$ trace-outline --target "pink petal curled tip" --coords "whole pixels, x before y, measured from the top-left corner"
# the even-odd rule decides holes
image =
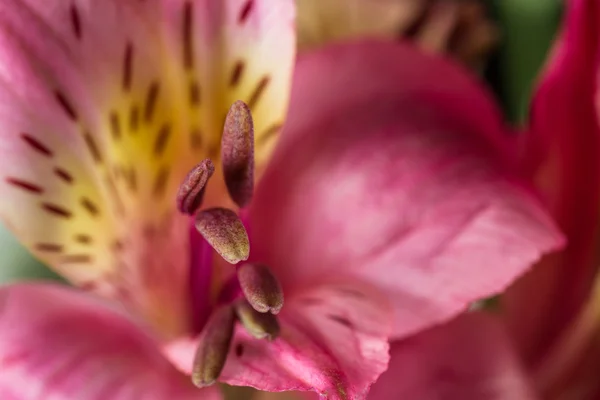
[[[205,387],[214,384],[223,369],[230,347],[234,329],[235,319],[235,314],[232,306],[226,305],[216,310],[208,321],[202,333],[194,360],[192,374],[192,382],[199,387]]]
[[[249,239],[243,224],[237,214],[231,210],[223,208],[213,208],[199,212],[196,217],[195,226],[198,231],[217,252],[228,262],[232,264],[236,264],[241,261],[248,259],[250,248]]]
[[[283,291],[279,282],[270,269],[266,265],[247,263],[238,268],[237,273],[239,283],[244,294],[250,305],[257,311],[263,313],[270,312],[277,315],[283,306],[284,300]]]
[[[180,187],[176,198],[178,210],[182,213],[193,215],[198,209],[201,206],[207,182],[214,172],[215,169],[211,159],[206,159],[197,165],[188,173]]]
[[[231,197],[239,207],[244,207],[249,203],[252,197],[253,191],[254,157],[254,131],[252,115],[248,106],[243,102],[238,100],[231,107],[226,117],[222,139],[221,148],[221,153],[225,180],[229,193]]]

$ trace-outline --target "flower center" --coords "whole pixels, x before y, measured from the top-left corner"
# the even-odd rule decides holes
[[[199,388],[211,385],[217,380],[224,366],[231,344],[236,322],[240,323],[254,338],[272,340],[279,334],[279,324],[276,316],[282,308],[284,300],[281,285],[267,266],[254,263],[239,263],[248,260],[250,249],[249,238],[243,223],[235,211],[220,207],[200,210],[206,186],[215,169],[209,158],[201,162],[188,173],[177,194],[178,211],[195,217],[195,228],[221,257],[230,264],[238,264],[236,276],[224,285],[220,294],[219,304],[209,317],[202,329],[192,371],[192,380]],[[237,100],[231,107],[226,117],[221,144],[221,155],[224,179],[231,199],[242,209],[250,203],[253,192],[254,166],[254,133],[252,116],[247,105]]]

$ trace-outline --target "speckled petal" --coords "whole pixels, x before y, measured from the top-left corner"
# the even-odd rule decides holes
[[[187,330],[191,321],[188,299],[189,248],[186,217],[177,215],[174,201],[183,177],[199,160],[218,154],[225,113],[232,102],[241,98],[261,117],[256,126],[262,137],[271,137],[284,120],[294,51],[293,1],[198,0],[140,0],[64,1],[8,0],[0,2],[0,179],[0,216],[11,231],[39,258],[79,287],[118,301],[153,324],[164,335],[169,336]],[[226,196],[223,189],[216,198],[221,200]]]

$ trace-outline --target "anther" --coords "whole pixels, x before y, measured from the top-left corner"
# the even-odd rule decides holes
[[[198,231],[217,252],[228,262],[232,264],[236,264],[241,261],[248,259],[250,248],[249,240],[243,224],[237,214],[231,210],[223,208],[211,208],[213,209],[203,210],[196,215],[195,226]]]
[[[193,215],[201,205],[203,198],[207,182],[214,172],[215,169],[213,164],[210,159],[206,159],[194,167],[187,175],[185,179],[179,188],[176,200],[178,210],[183,213]]]
[[[235,311],[239,320],[249,334],[258,339],[263,339],[274,340],[279,335],[280,327],[275,315],[268,313],[261,313],[257,311],[244,299],[240,299],[235,304]]]
[[[247,263],[237,269],[238,280],[245,297],[253,308],[257,311],[263,313],[269,312],[277,315],[283,306],[284,300],[283,291],[279,282],[267,266],[260,264]]]
[[[204,328],[201,334],[199,343],[194,360],[191,378],[193,383],[199,387],[205,387],[214,384],[222,372],[229,350],[232,340],[235,322],[235,313],[231,305],[226,305],[219,308],[213,313]]]
[[[254,131],[252,115],[248,106],[243,102],[238,100],[231,107],[226,117],[224,127],[221,144],[221,153],[223,168],[225,182],[231,197],[238,206],[242,208],[250,202],[253,193],[254,155]]]

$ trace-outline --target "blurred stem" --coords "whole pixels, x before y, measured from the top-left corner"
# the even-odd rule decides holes
[[[523,123],[526,119],[532,89],[535,85],[537,76],[543,64],[559,23],[562,9],[562,0],[486,0],[489,4],[501,29],[501,45],[495,62],[492,80],[501,98],[508,116],[510,120],[516,123]]]

